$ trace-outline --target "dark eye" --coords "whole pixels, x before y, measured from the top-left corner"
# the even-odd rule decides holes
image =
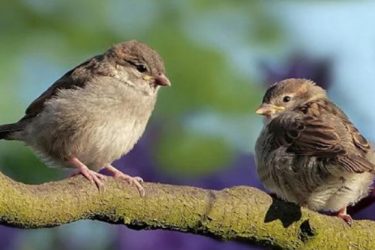
[[[148,68],[146,64],[142,62],[131,60],[126,60],[126,62],[133,66],[135,69],[141,73],[144,73],[148,71]]]
[[[136,65],[135,65],[137,70],[142,73],[147,72],[147,68],[145,64],[138,64]]]
[[[291,97],[289,96],[284,96],[283,98],[283,102],[289,102],[291,99]]]

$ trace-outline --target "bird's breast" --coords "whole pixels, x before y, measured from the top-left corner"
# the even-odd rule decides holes
[[[56,97],[46,102],[43,112],[35,119],[27,131],[28,137],[27,141],[29,145],[36,149],[44,155],[54,159],[62,160],[73,155],[77,157],[91,168],[96,170],[126,154],[135,144],[142,135],[154,107],[157,95],[151,96],[145,95],[121,82],[111,78],[103,78],[89,83],[83,88],[61,90]]]

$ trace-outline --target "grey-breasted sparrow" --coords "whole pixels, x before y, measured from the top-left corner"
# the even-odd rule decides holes
[[[116,177],[123,179],[135,185],[143,197],[142,178],[129,176],[112,167],[111,163],[131,150],[143,133],[154,107],[160,86],[169,86],[170,82],[165,75],[164,63],[158,53],[141,42],[133,40],[115,45],[105,52],[86,61],[68,72],[58,80],[40,96],[27,108],[25,116],[16,123],[0,126],[0,138],[10,140],[19,140],[24,142],[34,150],[48,165],[61,167],[76,168],[76,174],[81,174],[100,188],[103,184],[102,180],[106,177],[96,172],[102,168],[106,168]]]
[[[362,198],[368,195],[374,176],[375,164],[374,151],[368,142],[354,126],[343,112],[333,103],[329,100],[324,90],[311,81],[303,79],[287,79],[275,84],[268,89],[261,105],[255,113],[265,116],[265,122],[264,127],[257,141],[255,149],[258,175],[266,187],[281,198],[309,208],[313,210],[318,210],[338,212],[338,216],[350,224],[352,220],[346,211],[346,207],[354,204]]]

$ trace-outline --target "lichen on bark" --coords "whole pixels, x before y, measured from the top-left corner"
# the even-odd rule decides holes
[[[105,188],[99,192],[97,188],[81,176],[71,178],[56,182],[52,182],[39,185],[28,185],[16,182],[0,173],[0,224],[22,228],[37,228],[57,226],[79,220],[87,219],[104,221],[108,223],[123,224],[131,228],[152,230],[157,229],[173,230],[198,234],[223,240],[232,240],[244,242],[248,244],[258,244],[285,249],[375,249],[375,241],[373,235],[375,231],[375,223],[370,221],[354,221],[353,225],[349,226],[338,218],[320,214],[298,206],[278,200],[255,188],[242,186],[219,190],[209,190],[186,186],[177,186],[154,183],[144,183],[146,197],[140,197],[137,190],[127,184],[109,177],[105,182]]]

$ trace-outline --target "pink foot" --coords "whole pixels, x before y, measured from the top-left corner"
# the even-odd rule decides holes
[[[91,183],[96,185],[99,189],[100,191],[104,186],[104,185],[102,181],[103,180],[105,179],[105,176],[92,170],[91,170],[77,158],[75,157],[74,157],[68,162],[72,165],[77,168],[71,175],[72,176],[78,175],[80,174],[82,175],[90,181]]]
[[[339,210],[338,215],[337,213],[337,217],[341,218],[342,219],[350,226],[352,225],[353,221],[352,217],[348,214],[347,215],[347,211],[346,207],[344,208]]]
[[[143,179],[142,178],[137,176],[135,177],[130,176],[120,171],[111,165],[109,165],[105,167],[109,172],[111,172],[114,178],[118,178],[126,181],[130,184],[135,186],[138,190],[140,194],[141,198],[145,196],[145,191],[142,185],[143,181]]]

